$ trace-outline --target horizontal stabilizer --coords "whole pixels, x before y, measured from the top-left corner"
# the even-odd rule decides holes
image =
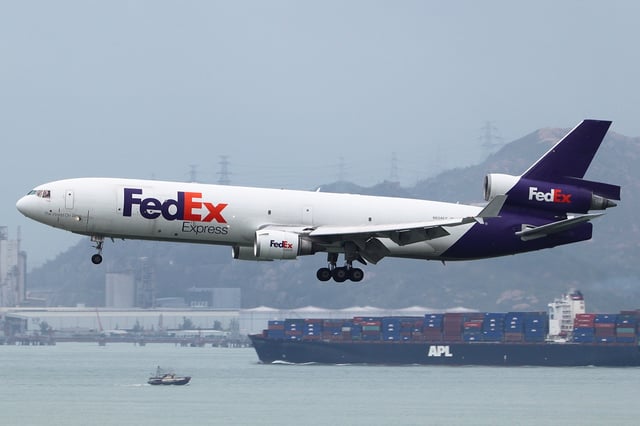
[[[498,217],[507,198],[507,195],[497,195],[492,199],[476,217],[466,219],[467,222],[474,220],[480,223],[484,223],[484,219],[487,218]]]
[[[605,213],[597,213],[595,214],[588,214],[574,217],[540,226],[522,225],[522,230],[515,233],[518,237],[519,235],[523,241],[526,241],[544,237],[557,233],[565,231],[574,227],[581,223],[586,222],[603,215]]]
[[[477,217],[484,218],[498,217],[501,210],[507,198],[507,195],[498,195],[493,198],[477,216]]]
[[[608,199],[615,200],[620,200],[620,186],[606,183],[590,181],[584,179],[576,178],[566,177],[558,180],[558,183],[564,183],[587,189],[595,194]]]

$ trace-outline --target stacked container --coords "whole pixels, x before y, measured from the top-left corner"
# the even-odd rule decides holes
[[[499,342],[503,340],[504,336],[504,325],[505,313],[485,313],[484,316],[482,332],[484,341]]]
[[[268,323],[268,327],[266,331],[268,338],[273,339],[285,339],[284,326],[284,321],[276,320],[269,320]]]
[[[381,340],[381,329],[382,323],[381,318],[373,317],[365,318],[361,317],[357,317],[353,319],[355,323],[361,326],[361,339],[369,341],[370,340]]]
[[[281,340],[355,341],[440,342],[503,342],[544,343],[549,331],[549,320],[547,312],[510,312],[505,314],[501,313],[461,313],[427,314],[423,317],[355,317],[351,319],[300,319],[272,320],[268,321],[268,328],[262,332],[267,338]],[[640,311],[624,311],[619,314],[576,314],[574,318],[573,341],[577,343],[618,344],[634,344],[638,342]]]
[[[324,320],[320,319],[305,319],[304,322],[302,339],[307,340],[318,340],[322,339],[323,335],[323,331],[324,327],[323,326]]]
[[[423,317],[400,317],[400,332],[401,340],[405,341],[409,341],[413,340],[414,333],[422,333],[423,327]]]
[[[339,339],[343,337],[343,332],[342,328],[343,326],[344,320],[338,320],[325,319],[323,322],[322,335],[323,339]]]
[[[429,341],[435,341],[437,342],[442,340],[442,330],[444,318],[444,314],[426,314],[423,321],[422,334],[424,340]]]
[[[596,314],[590,314],[584,313],[582,314],[576,314],[574,321],[573,340],[574,342],[583,343],[590,343],[594,341],[595,337],[595,331],[594,327]]]
[[[532,312],[530,313],[526,313],[524,319],[524,340],[528,342],[544,342],[548,331],[548,317],[546,312]]]
[[[525,314],[522,312],[509,312],[505,315],[504,330],[504,342],[522,342],[524,335],[523,336],[524,325],[524,318]]]
[[[303,335],[304,325],[305,323],[303,319],[286,319],[284,324],[285,334],[285,339],[290,340],[301,340]]]
[[[446,341],[462,341],[462,331],[464,320],[464,313],[445,313],[443,320],[443,339]]]
[[[611,314],[596,314],[594,322],[595,335],[595,342],[602,343],[615,343],[616,339],[615,334],[615,327],[617,315]]]
[[[463,323],[463,340],[469,342],[475,341],[479,341],[483,340],[483,330],[484,314],[467,314]]]
[[[596,314],[585,314],[576,314],[574,321],[573,340],[574,342],[583,343],[590,343],[594,341],[595,337],[595,329],[594,327]]]
[[[637,318],[632,314],[625,314],[621,313],[616,320],[616,342],[621,343],[635,343],[637,339]]]
[[[400,319],[396,317],[387,317],[382,319],[381,323],[382,327],[381,334],[382,332],[382,340],[389,341],[394,341],[401,340],[400,327]]]

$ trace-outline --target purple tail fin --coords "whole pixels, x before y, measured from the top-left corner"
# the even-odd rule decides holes
[[[603,197],[616,200],[620,200],[620,186],[590,181],[582,179],[590,165],[610,126],[612,121],[584,120],[564,137],[520,177],[530,180],[537,180],[572,185],[577,185]]]
[[[567,177],[582,178],[590,165],[612,121],[584,120],[564,137],[521,176],[529,179],[550,180]]]

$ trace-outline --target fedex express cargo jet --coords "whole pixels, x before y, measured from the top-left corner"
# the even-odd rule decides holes
[[[95,177],[60,180],[39,185],[17,202],[17,208],[25,216],[48,225],[91,237],[97,251],[91,258],[94,264],[101,263],[104,238],[140,239],[224,245],[232,247],[233,258],[262,261],[294,258],[326,252],[327,264],[316,271],[320,281],[361,281],[365,273],[352,262],[376,263],[387,257],[450,261],[495,257],[543,249],[590,239],[592,235],[591,220],[603,214],[602,210],[616,205],[613,200],[620,200],[620,186],[582,179],[610,126],[610,121],[584,120],[521,175],[489,174],[484,179],[484,194],[487,204],[483,207],[424,200],[290,190],[227,186],[193,183]],[[338,266],[341,254],[344,263]]]

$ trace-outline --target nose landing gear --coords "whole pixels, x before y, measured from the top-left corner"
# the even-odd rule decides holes
[[[95,248],[97,249],[98,253],[92,255],[91,259],[92,263],[97,265],[101,263],[103,259],[101,254],[102,252],[104,241],[104,237],[98,236],[91,236],[91,241],[96,243],[94,247]]]

